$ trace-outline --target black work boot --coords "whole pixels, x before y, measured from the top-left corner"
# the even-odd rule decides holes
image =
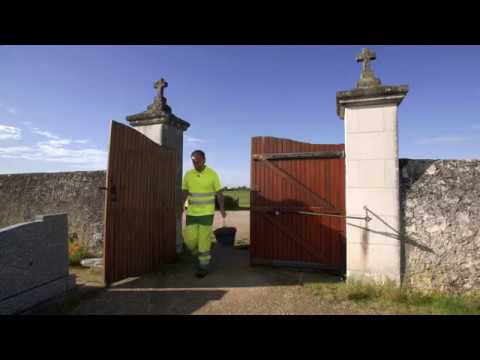
[[[198,268],[195,274],[197,278],[203,278],[208,274],[208,270],[205,268]]]
[[[209,264],[203,264],[197,263],[197,270],[195,275],[199,278],[202,278],[206,276],[209,272]]]

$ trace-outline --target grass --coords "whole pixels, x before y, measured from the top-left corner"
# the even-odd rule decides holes
[[[389,313],[406,314],[427,314],[450,315],[463,315],[480,314],[480,294],[472,295],[450,295],[442,293],[422,293],[411,289],[399,288],[392,284],[379,285],[371,283],[350,280],[346,282],[336,283],[311,283],[305,284],[305,287],[313,292],[316,296],[321,296],[324,301],[334,304],[342,303],[346,304],[350,304],[361,307],[375,307]]]
[[[244,238],[239,238],[241,239],[236,239],[235,242],[234,247],[238,249],[248,249],[250,244],[249,240]]]
[[[235,199],[239,199],[239,204],[240,208],[245,209],[249,209],[250,207],[250,191],[246,190],[228,190],[223,192],[224,195],[228,195],[234,198]]]
[[[80,266],[75,265],[69,267],[69,274],[75,274],[82,283],[95,283],[101,285],[103,284],[103,268],[87,268]]]
[[[77,276],[77,284],[89,284],[82,291],[69,294],[63,301],[51,304],[35,312],[36,315],[58,315],[67,314],[71,312],[81,304],[81,302],[94,297],[98,294],[98,291],[104,288],[103,277],[103,270],[99,269],[89,269],[79,266],[69,266],[69,273]]]

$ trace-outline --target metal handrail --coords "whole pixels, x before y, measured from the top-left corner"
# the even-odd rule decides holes
[[[368,215],[367,213],[365,217],[358,217],[342,215],[338,215],[325,213],[312,212],[300,211],[291,211],[289,212],[295,213],[308,215],[319,216],[327,216],[344,218],[355,219],[366,220],[364,221],[368,222],[372,220]],[[276,212],[275,210],[275,215],[280,215],[281,212],[277,210]]]

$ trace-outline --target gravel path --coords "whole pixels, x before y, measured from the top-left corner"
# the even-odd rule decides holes
[[[333,276],[321,273],[308,273],[263,267],[250,267],[248,250],[217,245],[213,250],[212,272],[204,279],[197,279],[194,275],[194,267],[190,262],[182,261],[169,267],[162,273],[148,274],[139,278],[128,279],[100,292],[97,296],[81,302],[79,306],[70,313],[74,314],[246,314],[321,314],[342,313],[346,310],[340,306],[336,309],[321,303],[321,299],[302,287],[303,282],[318,281],[340,281]]]
[[[128,279],[100,292],[95,296],[82,300],[79,306],[69,313],[74,314],[208,314],[215,315],[238,314],[274,314],[278,315],[291,314],[301,315],[316,314],[346,314],[385,313],[385,311],[373,309],[359,308],[350,303],[339,304],[323,301],[320,296],[314,295],[302,285],[308,282],[331,282],[342,281],[338,278],[324,273],[311,273],[267,267],[250,266],[248,249],[242,249],[227,247],[217,244],[212,251],[213,256],[211,273],[201,280],[194,276],[194,264],[185,258],[157,273],[145,275],[139,278]],[[238,238],[248,239],[249,214],[242,212],[229,212],[227,226],[236,226],[240,235]],[[217,214],[215,218],[216,227],[221,226],[221,219]]]

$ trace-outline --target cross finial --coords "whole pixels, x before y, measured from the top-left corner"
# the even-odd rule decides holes
[[[154,83],[154,87],[157,91],[157,95],[154,99],[153,103],[147,107],[147,111],[153,112],[170,113],[171,113],[171,109],[167,104],[167,100],[164,96],[164,90],[168,85],[168,83],[162,78]]]
[[[162,79],[155,82],[154,87],[158,92],[158,94],[161,100],[164,96],[164,88],[168,87],[168,82],[166,82],[162,77]]]
[[[357,55],[357,62],[364,62],[364,64],[369,64],[367,63],[371,60],[375,60],[376,58],[376,54],[368,49],[364,47],[359,55]]]
[[[380,85],[380,80],[374,76],[374,74],[370,66],[370,61],[376,59],[376,53],[364,47],[361,52],[357,55],[356,62],[362,62],[362,69],[360,81],[357,83],[357,87],[369,87],[373,86]]]

